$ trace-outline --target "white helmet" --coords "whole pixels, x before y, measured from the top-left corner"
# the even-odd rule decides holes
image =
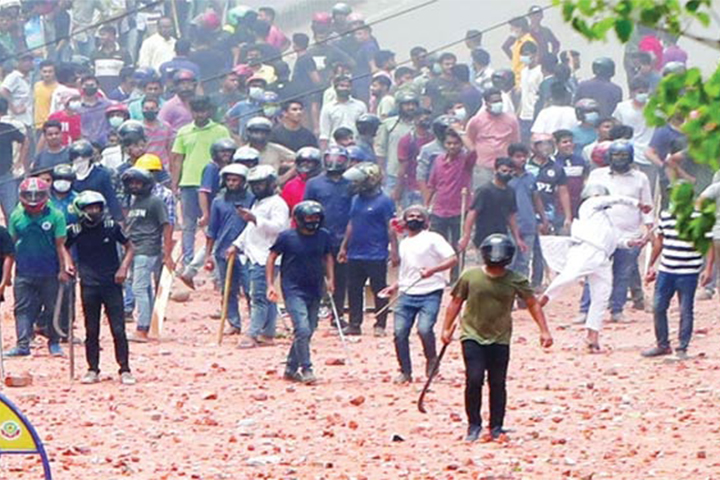
[[[270,165],[259,165],[250,169],[247,178],[247,182],[258,182],[266,180],[275,180],[277,177],[277,172],[275,168]]]
[[[243,177],[245,179],[247,179],[249,170],[246,166],[239,163],[233,163],[224,167],[220,172],[220,176],[223,177],[226,175],[235,175]]]

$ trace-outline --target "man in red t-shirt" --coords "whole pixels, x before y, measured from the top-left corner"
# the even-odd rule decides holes
[[[294,207],[303,200],[306,184],[309,179],[321,173],[322,169],[322,160],[320,151],[314,147],[303,147],[297,153],[295,160],[297,175],[286,183],[282,189],[281,196],[288,205],[291,213]],[[335,147],[331,147],[328,152]]]
[[[400,191],[398,198],[403,199],[403,203],[412,204],[422,203],[422,197],[416,176],[417,162],[417,158],[422,147],[435,139],[431,131],[432,121],[432,112],[427,109],[421,109],[416,117],[413,130],[399,139],[398,147],[398,160],[399,164],[398,177],[400,180],[395,188]]]
[[[81,119],[79,111],[82,105],[80,93],[76,90],[69,90],[64,92],[61,101],[64,109],[51,114],[47,120],[55,120],[61,123],[62,139],[63,146],[66,146],[81,138]]]

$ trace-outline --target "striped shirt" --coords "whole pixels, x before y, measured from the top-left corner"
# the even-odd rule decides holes
[[[697,274],[702,270],[703,264],[703,259],[702,254],[697,251],[691,242],[680,239],[676,227],[677,219],[666,211],[662,211],[660,217],[658,232],[663,238],[659,271],[680,275]]]

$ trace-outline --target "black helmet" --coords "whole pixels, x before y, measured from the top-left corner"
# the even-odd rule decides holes
[[[499,89],[503,91],[508,91],[515,87],[515,76],[512,70],[508,69],[501,69],[495,71],[491,76],[491,81],[494,87]]]
[[[592,73],[599,77],[608,79],[612,78],[615,74],[615,62],[611,59],[607,57],[601,57],[594,60],[592,64]]]
[[[579,121],[585,121],[585,117],[587,113],[594,112],[599,112],[599,105],[597,101],[593,99],[589,98],[582,98],[575,103],[575,108],[576,116]]]
[[[506,266],[510,264],[513,258],[516,249],[514,245],[507,235],[503,234],[491,234],[482,241],[480,248],[481,255],[486,265],[491,266]]]
[[[309,177],[312,177],[320,173],[322,169],[322,157],[319,149],[312,147],[303,147],[297,152],[295,160],[296,169],[299,174],[305,174]]]
[[[373,114],[364,113],[356,121],[356,128],[359,134],[365,136],[374,137],[377,133],[377,131],[381,123],[381,121],[379,117]]]
[[[299,228],[303,228],[312,232],[314,232],[320,229],[323,223],[325,214],[323,206],[318,202],[310,200],[306,200],[297,204],[293,210],[293,217]],[[310,221],[306,219],[311,216],[315,216],[316,214],[320,219]]]
[[[69,159],[71,162],[80,157],[85,158],[94,156],[94,149],[91,143],[84,139],[80,139],[71,144],[69,148]]]
[[[52,177],[53,181],[58,180],[67,180],[72,182],[76,179],[76,175],[71,165],[67,164],[59,164],[54,167],[52,171]]]
[[[450,115],[441,115],[435,119],[432,123],[432,130],[434,135],[438,141],[443,142],[445,138],[445,134],[447,130],[457,119]]]
[[[210,151],[211,157],[214,162],[218,162],[220,152],[225,151],[231,152],[231,155],[233,155],[237,149],[237,145],[232,139],[228,138],[224,138],[215,141],[210,147]]]
[[[132,167],[127,170],[123,173],[121,178],[124,187],[127,192],[133,195],[140,195],[142,196],[150,194],[154,185],[154,178],[150,172],[143,169]],[[131,189],[129,183],[133,181],[139,181],[143,184],[140,189]]]
[[[140,121],[134,120],[128,120],[119,125],[117,133],[123,146],[128,146],[145,139],[145,130],[143,125]]]
[[[398,106],[407,103],[414,103],[419,106],[420,101],[418,96],[414,93],[410,91],[401,91],[396,95],[395,99]]]
[[[327,172],[342,173],[347,169],[350,158],[349,150],[339,146],[332,146],[325,152],[324,157],[325,168]]]

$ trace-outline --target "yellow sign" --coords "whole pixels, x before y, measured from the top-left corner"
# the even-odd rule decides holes
[[[38,448],[31,433],[22,420],[9,406],[0,401],[0,454],[4,453],[13,452],[38,453]]]

